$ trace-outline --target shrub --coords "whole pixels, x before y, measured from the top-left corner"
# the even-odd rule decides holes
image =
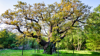
[[[10,47],[13,48],[17,46],[15,44],[11,44]]]
[[[4,46],[0,44],[0,49],[3,49],[4,47]]]

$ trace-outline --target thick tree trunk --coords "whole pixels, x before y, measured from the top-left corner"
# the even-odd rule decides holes
[[[51,54],[56,52],[56,47],[55,49],[56,42],[55,44],[49,41],[47,42],[44,40],[40,38],[38,40],[38,41],[41,46],[43,46],[44,50],[43,54],[44,53]],[[35,36],[31,35],[35,38],[37,38],[39,37]]]
[[[42,53],[53,54],[51,53],[56,53],[56,51],[55,44],[54,44],[50,42],[48,43],[44,46],[44,52]]]
[[[52,54],[52,53],[56,53],[56,48],[55,47],[56,43],[54,44],[51,42],[47,42],[43,40],[42,39],[39,43],[42,47],[43,45],[44,51],[43,53]]]

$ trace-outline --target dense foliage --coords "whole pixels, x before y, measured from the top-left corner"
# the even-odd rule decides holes
[[[91,13],[91,15],[87,21],[88,25],[84,27],[86,28],[83,30],[87,32],[84,32],[87,34],[85,34],[87,37],[87,43],[86,44],[88,49],[95,50],[100,50],[100,4],[99,6],[95,8],[93,13]]]
[[[3,30],[1,31],[0,32],[0,48],[11,48],[15,46],[16,40],[15,41],[16,35],[12,33],[7,31],[8,30]]]
[[[37,38],[39,43],[40,42],[41,42],[42,39],[41,36],[47,36],[48,38],[48,42],[53,42],[55,43],[59,41],[64,38],[69,30],[73,28],[71,27],[77,27],[77,24],[78,26],[81,22],[82,24],[82,21],[86,19],[89,13],[89,11],[90,7],[87,5],[85,5],[78,0],[77,1],[75,0],[68,0],[68,1],[66,0],[66,2],[64,1],[63,1],[60,3],[55,2],[54,4],[51,4],[47,6],[46,7],[44,3],[36,3],[32,5],[34,6],[30,5],[27,5],[27,3],[19,1],[18,0],[18,4],[14,5],[15,9],[16,10],[10,10],[10,9],[6,11],[4,11],[6,12],[2,14],[3,17],[8,19],[10,20],[2,21],[5,23],[9,25],[13,25],[16,27],[13,29],[17,29],[20,33],[24,34],[29,37],[29,36],[35,38]],[[35,35],[33,32],[33,31],[37,33]],[[24,30],[20,29],[23,27]]]

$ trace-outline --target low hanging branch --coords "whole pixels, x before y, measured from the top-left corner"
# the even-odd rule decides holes
[[[70,27],[67,27],[65,30],[61,31],[58,32],[61,34],[70,29]]]

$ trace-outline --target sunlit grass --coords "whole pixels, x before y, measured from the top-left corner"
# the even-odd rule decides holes
[[[92,54],[91,51],[83,50],[85,51],[81,50],[80,51],[74,50],[74,53],[81,54]],[[58,50],[61,52],[73,53],[73,50]]]
[[[89,51],[85,50],[77,51],[75,50],[73,55],[73,50],[59,50],[59,56],[100,56],[100,53]],[[43,50],[38,51],[38,54],[36,49],[36,51],[34,50],[24,50],[23,52],[23,56],[58,56],[58,53],[52,54],[53,55],[47,54],[43,54]],[[4,50],[0,51],[0,56],[22,56],[22,50],[15,50],[7,49],[9,50]]]

